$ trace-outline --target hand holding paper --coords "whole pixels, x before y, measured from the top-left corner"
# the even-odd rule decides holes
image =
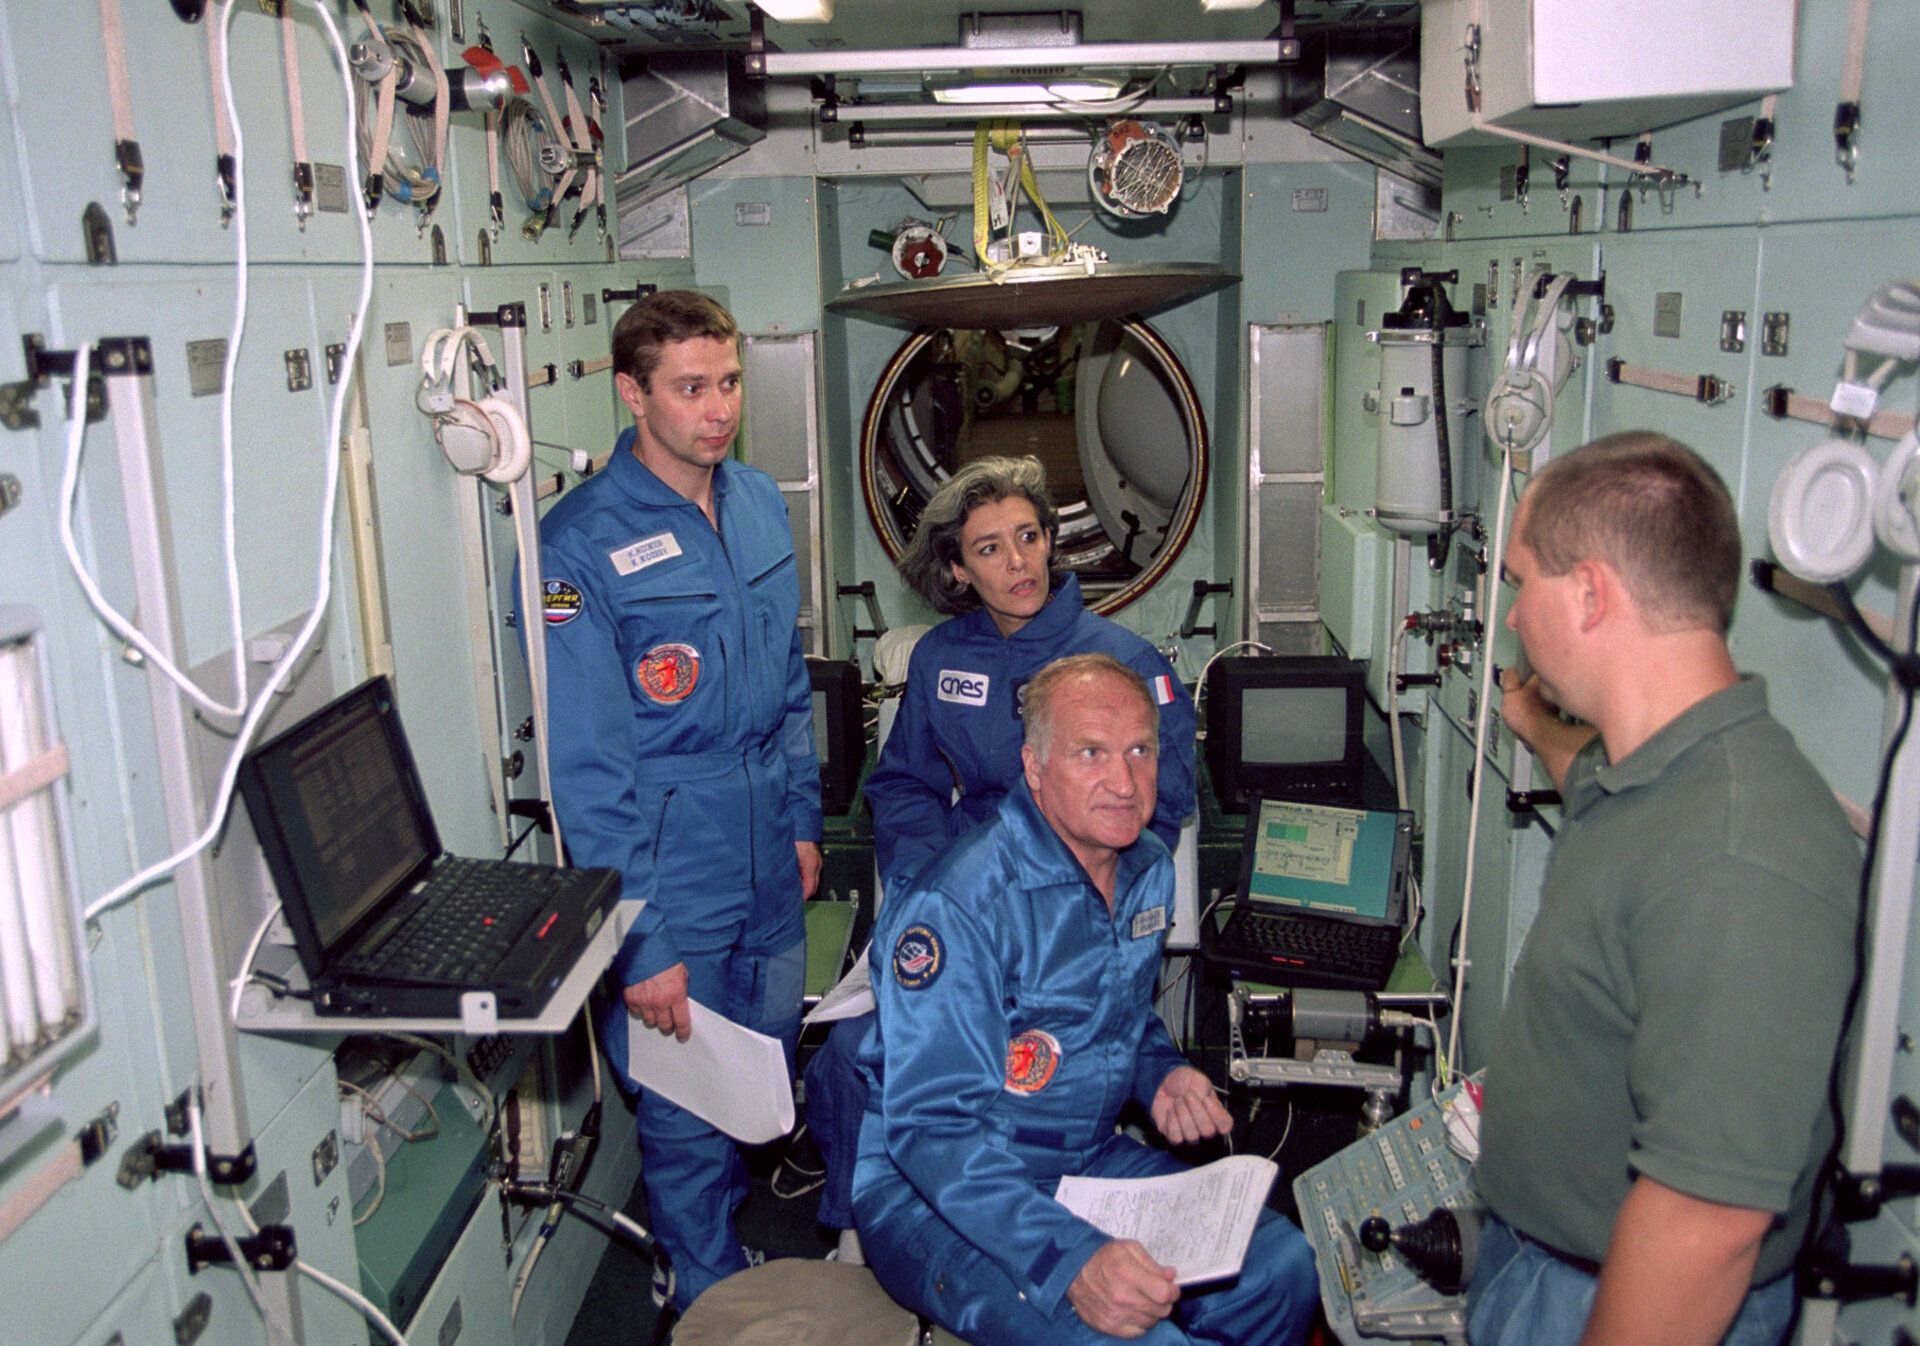
[[[1138,1241],[1155,1263],[1175,1269],[1178,1285],[1189,1285],[1231,1276],[1240,1270],[1262,1207],[1278,1173],[1278,1165],[1258,1156],[1240,1154],[1182,1173],[1143,1179],[1107,1179],[1067,1176],[1060,1179],[1055,1196],[1060,1203],[1111,1237]]]
[[[789,1133],[794,1123],[793,1093],[781,1042],[736,1024],[697,1001],[687,1000],[692,1032],[684,1043],[634,1022],[629,1030],[628,1072],[635,1081],[745,1144],[762,1144]]]

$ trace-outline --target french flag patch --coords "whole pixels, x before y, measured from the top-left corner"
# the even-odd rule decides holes
[[[1169,675],[1162,675],[1152,679],[1151,686],[1153,695],[1157,704],[1163,706],[1171,704],[1175,699],[1173,678]]]

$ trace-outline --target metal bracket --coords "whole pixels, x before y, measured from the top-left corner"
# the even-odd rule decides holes
[[[1920,1195],[1920,1166],[1907,1164],[1887,1165],[1877,1173],[1863,1174],[1844,1172],[1836,1174],[1833,1185],[1836,1218],[1848,1224],[1876,1218],[1885,1202]]]
[[[1739,353],[1745,350],[1747,335],[1747,314],[1741,310],[1724,310],[1721,316],[1719,346],[1723,353]]]
[[[118,1175],[119,1184],[131,1190],[163,1173],[193,1174],[195,1167],[192,1147],[186,1144],[166,1144],[160,1131],[154,1129],[130,1145],[122,1160]],[[243,1183],[253,1176],[257,1162],[253,1145],[249,1145],[237,1155],[206,1154],[205,1158],[207,1173],[212,1182],[225,1186]]]
[[[39,428],[42,422],[38,410],[31,405],[35,393],[49,386],[56,377],[70,380],[75,372],[76,352],[72,350],[49,350],[41,333],[27,333],[22,337],[25,379],[0,386],[0,425],[13,430]],[[152,373],[151,347],[145,338],[120,338],[98,342],[95,348],[86,397],[86,416],[89,424],[105,419],[107,410],[102,373]]]
[[[1538,790],[1518,791],[1509,789],[1506,793],[1506,805],[1509,813],[1518,815],[1537,812],[1540,807],[1551,805],[1557,806],[1562,803],[1562,797],[1557,790]]]
[[[1231,593],[1233,588],[1232,581],[1213,583],[1197,579],[1193,584],[1189,606],[1180,626],[1180,639],[1190,639],[1197,635],[1218,636],[1218,621],[1204,628],[1197,625],[1201,608],[1209,594]]]
[[[233,1240],[250,1268],[256,1271],[286,1271],[292,1268],[297,1256],[295,1235],[291,1225],[263,1225],[256,1234],[238,1236]],[[217,1231],[210,1232],[197,1222],[186,1233],[186,1247],[189,1272],[195,1274],[208,1265],[232,1264],[232,1253]]]
[[[89,265],[113,265],[117,263],[117,252],[110,220],[104,208],[97,202],[89,202],[82,214],[83,247]]]
[[[1920,1109],[1904,1094],[1895,1097],[1891,1106],[1892,1115],[1896,1131],[1910,1147],[1920,1151]]]
[[[1836,161],[1844,170],[1849,184],[1854,180],[1858,153],[1858,136],[1861,125],[1861,108],[1857,102],[1843,102],[1836,105],[1833,127]]]
[[[885,634],[888,628],[878,601],[874,581],[868,580],[855,585],[836,584],[836,592],[839,597],[857,597],[862,599],[872,623],[870,628],[855,627],[852,634],[857,639],[878,637]]]
[[[524,329],[527,325],[526,306],[522,301],[500,305],[497,310],[471,312],[467,318],[467,324],[477,326],[516,327]]]
[[[1902,1253],[1893,1265],[1854,1265],[1846,1260],[1846,1249],[1816,1248],[1796,1270],[1803,1297],[1833,1300],[1845,1303],[1877,1298],[1898,1298],[1911,1309],[1916,1303],[1916,1289],[1920,1287],[1920,1266],[1910,1254]]]
[[[640,284],[631,289],[623,290],[604,288],[600,291],[601,303],[607,303],[618,301],[634,302],[657,293],[658,287],[651,284]],[[758,15],[757,9],[753,12]]]
[[[1784,311],[1771,311],[1764,313],[1761,328],[1761,354],[1773,357],[1785,357],[1789,352],[1790,314]]]
[[[1574,299],[1589,297],[1604,299],[1606,288],[1606,274],[1604,270],[1593,280],[1572,280],[1567,283],[1562,293],[1565,298]],[[1534,298],[1543,300],[1552,286],[1553,274],[1546,271],[1537,272],[1534,284]],[[1606,330],[1610,330],[1611,312],[1609,308],[1608,313],[1609,326]]]

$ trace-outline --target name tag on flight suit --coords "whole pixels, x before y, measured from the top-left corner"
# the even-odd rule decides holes
[[[654,564],[680,556],[683,550],[671,532],[665,532],[641,539],[607,553],[618,575],[627,576]]]
[[[1131,937],[1136,940],[1158,932],[1167,927],[1167,909],[1163,906],[1158,906],[1138,913],[1132,918]]]

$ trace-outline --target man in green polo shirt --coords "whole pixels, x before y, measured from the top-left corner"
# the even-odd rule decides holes
[[[1610,435],[1556,460],[1535,477],[1515,520],[1506,573],[1519,590],[1508,618],[1536,671],[1525,683],[1507,674],[1503,718],[1548,768],[1565,801],[1535,920],[1516,966],[1487,1070],[1478,1185],[1493,1214],[1470,1295],[1470,1336],[1476,1346],[1779,1342],[1795,1309],[1790,1264],[1809,1218],[1816,1176],[1832,1136],[1825,1095],[1852,973],[1859,849],[1830,791],[1768,711],[1764,682],[1736,672],[1725,641],[1742,564],[1737,518],[1724,483],[1692,450],[1657,434]]]

